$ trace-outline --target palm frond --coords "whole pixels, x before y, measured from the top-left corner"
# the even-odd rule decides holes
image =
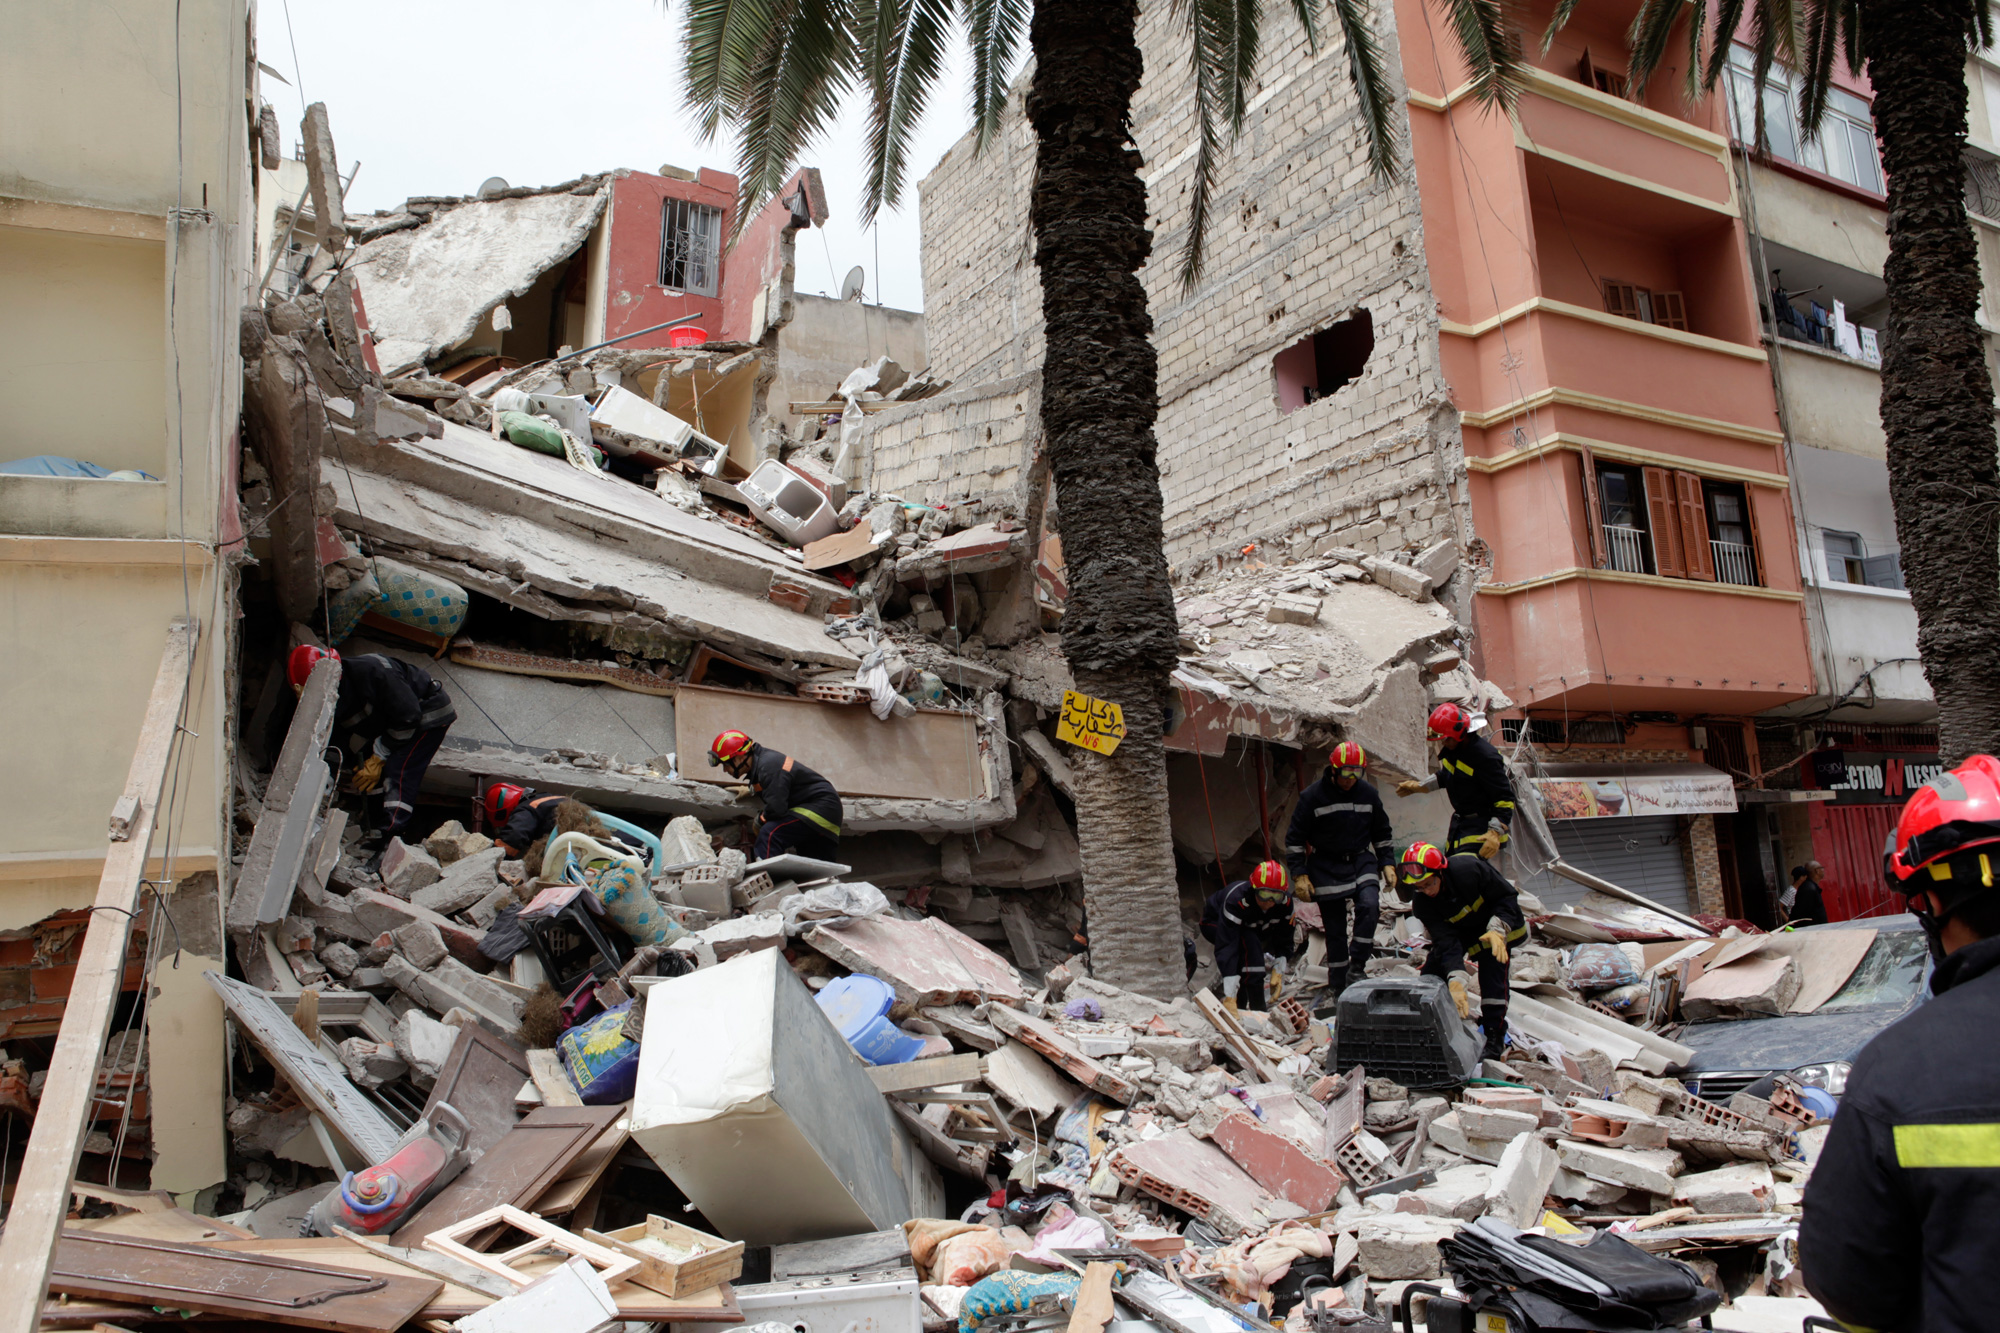
[[[1557,34],[1570,20],[1580,0],[1559,0],[1543,36],[1540,49],[1544,56],[1549,51]]]
[[[1239,4],[1255,5],[1257,0],[1175,0],[1174,13],[1182,20],[1189,38],[1194,79],[1198,143],[1187,236],[1179,272],[1183,290],[1191,290],[1202,271],[1215,176],[1222,152],[1222,129],[1225,121],[1233,127],[1240,124],[1240,113],[1230,114],[1241,98],[1232,96],[1229,85],[1234,71]]]
[[[1825,0],[1806,0],[1803,18],[1804,58],[1797,67],[1804,87],[1799,109],[1799,128],[1803,143],[1818,139],[1828,102],[1835,54],[1840,44],[1838,15],[1834,5]]]
[[[1395,111],[1398,101],[1389,79],[1382,50],[1370,24],[1365,0],[1332,0],[1332,7],[1346,44],[1349,76],[1359,96],[1371,171],[1383,181],[1395,180],[1399,170],[1395,149]]]
[[[753,63],[776,26],[776,12],[789,7],[782,0],[688,0],[683,29],[683,82],[686,99],[698,113],[698,122],[704,135],[712,139],[745,93]]]
[[[971,111],[978,149],[983,149],[996,131],[1007,97],[1007,72],[1012,65],[1032,10],[1031,0],[969,0],[965,7],[965,20],[972,61]]]
[[[1702,86],[1704,90],[1713,90],[1718,86],[1726,70],[1734,34],[1741,25],[1745,0],[1718,0],[1714,23],[1715,37],[1710,46],[1709,57],[1703,73]]]
[[[1629,96],[1635,100],[1641,98],[1650,80],[1664,58],[1675,29],[1684,17],[1689,6],[1689,0],[1643,0],[1627,32],[1627,43],[1630,49],[1627,74]]]
[[[865,0],[857,9],[855,31],[860,40],[859,63],[870,94],[869,173],[864,197],[863,222],[872,221],[881,209],[898,204],[906,173],[908,146],[942,67],[944,50],[953,17],[953,0]]]
[[[851,0],[781,0],[745,77],[742,91],[726,114],[737,130],[739,174],[738,230],[785,183],[805,146],[828,128],[855,76],[855,48],[850,28]]]
[[[1707,43],[1709,33],[1707,0],[1688,0],[1686,28],[1687,36],[1687,65],[1682,92],[1684,101],[1691,106],[1700,101],[1703,90],[1702,76],[1705,66],[1709,63]]]
[[[1470,71],[1474,96],[1488,105],[1512,110],[1522,75],[1522,62],[1517,34],[1509,15],[1506,0],[1442,0],[1451,22],[1462,55]]]
[[[1319,12],[1322,7],[1321,0],[1292,0],[1293,11],[1302,28],[1309,53],[1317,53],[1321,38],[1319,28]]]

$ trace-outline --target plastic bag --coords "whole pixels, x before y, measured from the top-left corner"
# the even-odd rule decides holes
[[[557,1040],[558,1052],[564,1071],[586,1105],[615,1105],[632,1099],[642,1044],[624,1036],[625,1019],[635,1001],[628,1001],[568,1030]]]
[[[1595,991],[1628,985],[1640,980],[1639,973],[1625,953],[1616,944],[1600,943],[1579,944],[1570,959],[1570,983],[1583,991]]]
[[[1621,1016],[1642,1013],[1647,1008],[1652,988],[1646,982],[1635,982],[1613,988],[1595,997],[1597,1001]]]
[[[788,937],[796,937],[817,924],[838,929],[856,918],[887,912],[891,905],[878,888],[865,882],[846,882],[818,887],[788,898],[780,907]]]

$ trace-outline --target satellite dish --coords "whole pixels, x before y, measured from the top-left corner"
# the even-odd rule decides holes
[[[840,299],[846,301],[859,299],[863,295],[865,284],[865,274],[863,268],[857,265],[848,272],[841,286]]]
[[[477,192],[478,197],[484,199],[490,198],[510,188],[509,183],[503,178],[495,176],[489,178],[482,183]]]

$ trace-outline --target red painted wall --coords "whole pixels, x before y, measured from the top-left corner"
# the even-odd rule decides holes
[[[800,168],[746,225],[729,254],[722,273],[720,333],[711,335],[727,341],[750,341],[752,317],[757,293],[783,269],[783,235],[793,216],[788,201],[803,190],[805,210],[813,225],[823,225],[829,214],[818,168]]]
[[[609,258],[604,338],[608,339],[691,313],[701,314],[700,324],[711,339],[719,338],[723,319],[722,285],[716,297],[691,296],[659,285],[663,201],[676,197],[723,210],[722,235],[725,240],[733,223],[738,178],[730,174],[703,168],[693,182],[633,171],[614,183],[608,223]],[[671,329],[629,341],[627,347],[669,347]],[[723,258],[723,281],[727,281],[728,255]]]

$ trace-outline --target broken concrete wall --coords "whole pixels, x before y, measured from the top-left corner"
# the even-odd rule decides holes
[[[1263,560],[1342,544],[1371,552],[1421,547],[1447,536],[1466,542],[1463,450],[1440,365],[1438,322],[1425,264],[1418,197],[1413,173],[1385,186],[1368,172],[1340,43],[1309,49],[1295,19],[1273,14],[1265,38],[1265,83],[1238,142],[1224,155],[1215,190],[1204,277],[1185,293],[1179,279],[1196,129],[1184,34],[1167,6],[1151,6],[1140,19],[1147,74],[1134,103],[1133,129],[1156,206],[1154,256],[1144,273],[1160,359],[1159,439],[1168,554],[1178,574],[1238,557],[1253,544]],[[1033,373],[1043,356],[1040,290],[1027,211],[1035,152],[1017,86],[994,139],[977,155],[968,135],[922,183],[926,317],[932,374],[968,386]],[[1312,335],[1365,312],[1374,342],[1357,379],[1302,404],[1298,362],[1317,378]],[[1397,50],[1392,15],[1383,13],[1381,37],[1392,64]]]
[[[420,365],[469,336],[497,305],[528,292],[545,272],[578,249],[594,228],[608,198],[607,178],[597,175],[536,192],[510,191],[500,198],[427,202],[429,210],[390,230],[381,229],[358,248],[347,269],[361,282],[382,368],[390,374]]]
[[[867,416],[860,437],[859,476],[868,490],[934,506],[971,497],[992,500],[1010,495],[1024,511],[1033,458],[1040,445],[1040,375],[1026,374],[995,381],[979,382],[910,404],[893,406]]]
[[[792,297],[793,316],[779,335],[777,372],[771,384],[769,403],[773,415],[787,414],[792,401],[820,402],[831,399],[844,379],[858,366],[885,353],[914,376],[928,365],[923,312],[895,309],[858,300],[842,301],[830,296],[796,291]],[[798,423],[802,418],[786,416],[787,422]]]

